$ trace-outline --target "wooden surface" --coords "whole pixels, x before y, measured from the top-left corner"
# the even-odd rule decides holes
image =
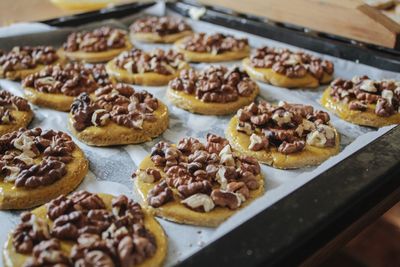
[[[400,25],[383,14],[379,11],[365,4],[360,0],[249,0],[243,1],[221,0],[199,0],[199,2],[209,5],[227,7],[241,13],[250,13],[258,16],[265,17],[273,21],[284,22],[305,27],[314,30],[322,32],[340,35],[352,39],[392,48],[398,45],[398,37],[400,34]]]

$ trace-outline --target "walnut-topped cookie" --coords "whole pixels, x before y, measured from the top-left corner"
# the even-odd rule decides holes
[[[188,35],[192,34],[192,29],[182,18],[169,16],[157,17],[153,16],[137,19],[130,27],[130,36],[132,40],[136,40],[145,42],[164,43],[172,43]]]
[[[60,50],[59,49],[60,54],[69,59],[75,61],[82,61],[92,63],[104,62],[112,59],[123,51],[131,49],[132,46],[127,35],[126,31],[109,27],[102,27],[89,31],[75,32],[70,34]]]
[[[315,88],[322,84],[326,84],[332,80],[334,70],[334,66],[331,61],[325,60],[304,52],[295,52],[288,49],[265,47],[267,46],[253,50],[250,57],[243,60],[243,66],[250,76],[257,80],[266,82],[276,86],[288,88],[299,88],[303,87],[308,88]]]
[[[0,78],[4,78],[12,80],[19,80],[24,78],[30,74],[34,73],[39,71],[46,66],[62,62],[57,52],[53,47],[49,46],[37,46],[33,47],[29,46],[17,46],[7,53],[0,54]]]
[[[0,136],[7,133],[18,130],[20,128],[24,128],[28,126],[31,121],[33,117],[33,113],[29,104],[28,105],[28,101],[23,98],[14,95],[0,88]]]
[[[157,216],[180,223],[214,227],[217,226],[241,208],[247,205],[253,200],[264,193],[264,180],[261,174],[260,167],[256,159],[252,157],[239,155],[232,151],[231,147],[226,139],[209,133],[205,144],[194,138],[184,138],[176,146],[165,142],[160,142],[153,147],[150,155],[143,160],[134,176],[134,189],[138,191],[144,204],[153,210]]]
[[[234,150],[246,155],[254,157],[262,163],[278,168],[285,169],[290,169],[303,167],[317,165],[339,152],[339,135],[336,130],[330,123],[330,118],[327,112],[316,110],[311,106],[299,104],[291,104],[284,102],[280,102],[279,105],[273,105],[265,101],[261,101],[257,104],[253,103],[239,110],[236,115],[231,120],[226,131],[226,136]]]
[[[388,125],[400,123],[400,81],[390,80],[373,80],[366,76],[356,76],[351,80],[337,79],[330,84],[330,87],[325,90],[321,100],[322,105],[336,114],[341,118],[352,123],[374,127],[380,127]]]
[[[79,185],[85,176],[88,170],[88,163],[83,153],[78,146],[75,145],[70,136],[62,132],[50,130],[43,130],[39,128],[35,128],[30,130],[22,129],[0,136],[0,209],[24,209],[36,206],[44,203],[62,194],[66,194],[70,192]]]
[[[71,107],[69,126],[72,132],[78,139],[87,144],[97,146],[104,146],[141,143],[149,141],[162,133],[167,129],[169,120],[167,107],[159,100],[155,98],[149,93],[145,91],[137,91],[128,85],[124,84],[117,84],[115,85],[107,85],[96,90],[92,99],[88,94],[84,93],[77,97]]]
[[[193,69],[185,70],[181,71],[180,76],[169,82],[169,87],[167,90],[167,96],[172,103],[176,106],[194,113],[213,115],[222,115],[229,114],[250,103],[255,99],[259,92],[259,88],[257,84],[249,78],[247,74],[236,67],[227,68],[223,66],[210,66],[201,71],[197,71]]]
[[[59,267],[82,266],[130,267],[135,266],[141,267],[148,266],[158,267],[162,265],[167,253],[167,238],[162,228],[153,216],[136,203],[124,195],[114,196],[107,194],[95,194],[84,191],[79,191],[67,196],[63,195],[32,211],[22,213],[20,222],[8,237],[3,252],[3,259],[6,267],[35,267],[52,266]]]
[[[27,99],[34,104],[62,111],[69,111],[74,98],[78,96],[82,93],[86,93],[91,94],[98,88],[112,83],[105,69],[104,65],[98,64],[90,66],[86,66],[80,63],[69,63],[63,66],[59,65],[49,66],[34,74],[31,74],[22,81],[22,85],[24,89],[24,94]]]
[[[212,62],[231,61],[241,59],[248,56],[250,51],[249,43],[247,38],[237,38],[233,36],[220,33],[211,34],[201,33],[196,33],[196,34],[183,38],[175,43],[175,47],[179,52],[183,53],[187,61],[196,62]]]
[[[180,70],[188,68],[189,66],[184,60],[182,54],[174,51],[175,50],[169,50],[165,51],[161,49],[156,49],[150,52],[145,52],[139,49],[131,49],[133,50],[123,52],[119,56],[108,62],[106,66],[108,74],[121,82],[144,85],[151,85],[155,86],[160,85],[166,85],[169,81],[178,76]]]

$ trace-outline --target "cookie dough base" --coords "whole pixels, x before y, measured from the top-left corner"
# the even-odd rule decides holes
[[[256,190],[250,191],[250,198],[245,201],[239,209],[235,210],[231,210],[227,208],[216,207],[211,211],[207,213],[205,212],[197,212],[188,208],[183,204],[180,203],[181,200],[176,196],[174,196],[174,201],[169,202],[158,208],[153,208],[147,204],[147,196],[149,191],[154,187],[154,183],[147,183],[143,182],[136,177],[134,181],[134,189],[140,194],[140,202],[155,214],[155,215],[171,221],[183,224],[187,224],[210,227],[216,227],[232,215],[238,210],[248,205],[255,199],[264,193],[264,180],[261,175],[257,176],[260,187]],[[156,168],[150,157],[146,157],[141,163],[139,167],[141,169],[152,168]],[[163,175],[165,174],[160,170]]]
[[[130,33],[130,37],[132,41],[132,42],[137,41],[152,43],[172,43],[182,38],[192,34],[192,31],[183,31],[183,32],[171,34],[163,35],[162,36],[156,33]]]
[[[24,209],[34,207],[45,203],[57,197],[62,194],[67,194],[77,187],[85,177],[88,171],[88,162],[83,153],[79,147],[75,147],[73,154],[73,159],[71,163],[66,164],[67,174],[53,184],[39,187],[31,189],[23,187],[15,187],[13,183],[9,183],[0,181],[0,209]]]
[[[62,48],[59,49],[58,53],[63,57],[73,61],[81,61],[89,63],[97,63],[109,61],[124,51],[132,48],[132,46],[129,41],[126,41],[126,45],[122,48],[112,49],[106,51],[98,52],[86,52],[80,51],[70,52],[66,51]]]
[[[123,126],[110,121],[107,125],[100,127],[91,126],[79,132],[73,126],[73,120],[71,115],[69,119],[69,129],[79,140],[89,145],[96,146],[109,146],[114,145],[135,144],[149,141],[158,136],[166,130],[169,124],[168,111],[167,107],[159,100],[159,107],[154,113],[157,119],[154,122],[144,121],[143,125],[143,129],[135,129]]]
[[[168,248],[167,238],[162,228],[158,222],[148,212],[144,211],[144,224],[147,229],[154,235],[156,241],[157,247],[156,253],[152,257],[147,259],[142,263],[136,266],[141,267],[149,266],[156,267],[162,266],[166,256]],[[3,254],[3,260],[5,267],[17,267],[22,266],[30,257],[26,255],[18,253],[14,250],[12,243],[12,237],[10,233],[4,247]],[[48,222],[50,222],[47,216],[47,210],[45,206],[42,206],[32,211],[37,217],[44,219]],[[108,210],[112,210],[111,209],[112,196],[107,194],[99,194],[105,203]],[[61,244],[62,250],[69,255],[72,247],[72,243],[70,242],[62,241]]]
[[[119,68],[115,65],[115,61],[113,60],[106,64],[106,69],[108,74],[113,77],[120,82],[142,85],[151,86],[158,86],[167,85],[169,81],[173,79],[179,75],[180,70],[188,68],[189,67],[188,63],[183,66],[173,74],[165,75],[153,72],[141,73],[131,73],[124,69]]]
[[[11,116],[15,119],[9,124],[0,124],[0,136],[1,136],[7,133],[15,131],[21,128],[26,128],[32,120],[33,118],[33,112],[31,111],[23,111],[11,110]]]
[[[246,71],[250,77],[256,80],[264,82],[269,83],[275,86],[287,88],[316,88],[321,84],[325,84],[331,81],[333,77],[329,74],[325,73],[321,81],[320,81],[310,74],[308,72],[304,77],[298,78],[289,78],[288,76],[280,74],[272,70],[272,68],[255,68],[251,66],[249,58],[245,58],[242,62],[243,67]]]
[[[69,111],[72,103],[74,99],[74,97],[65,95],[64,94],[54,93],[56,94],[50,93],[46,93],[40,92],[32,88],[28,87],[24,87],[24,96],[27,100],[36,105],[45,107],[61,111]]]
[[[248,148],[250,144],[250,137],[247,135],[236,130],[238,120],[236,116],[234,116],[229,123],[226,132],[226,137],[233,149],[242,154],[254,157],[262,163],[281,169],[293,169],[305,167],[319,165],[330,157],[339,153],[340,148],[339,145],[340,142],[339,135],[335,129],[335,134],[336,138],[334,147],[320,148],[306,144],[306,145],[303,151],[286,155],[282,153],[278,152],[276,148],[272,148],[269,150],[253,151]]]
[[[167,89],[167,96],[170,101],[176,106],[192,113],[195,113],[207,115],[226,115],[235,112],[242,107],[247,105],[254,101],[257,96],[259,92],[258,85],[253,93],[247,97],[241,97],[237,100],[232,102],[223,103],[209,102],[204,102],[196,98],[195,95],[188,94],[182,91],[178,91],[170,88]]]
[[[325,90],[321,99],[321,103],[324,107],[333,112],[342,119],[352,123],[360,125],[373,127],[377,128],[394,124],[400,124],[400,113],[395,113],[394,115],[387,117],[382,117],[375,114],[375,105],[369,104],[366,111],[350,110],[347,103],[342,102],[336,100],[330,96],[331,89],[330,87]]]
[[[230,51],[224,52],[220,54],[214,54],[206,52],[194,52],[186,50],[182,48],[182,44],[186,38],[181,39],[176,42],[175,43],[175,47],[177,51],[182,53],[187,61],[194,62],[216,62],[229,61],[238,60],[248,56],[250,51],[250,47],[248,46],[246,47],[242,50],[234,51]]]
[[[4,68],[0,67],[0,78],[3,78],[11,80],[21,80],[30,75],[31,74],[38,72],[46,66],[44,65],[37,65],[35,68],[31,69],[25,69],[9,71],[6,71],[4,75],[3,74],[3,69]]]

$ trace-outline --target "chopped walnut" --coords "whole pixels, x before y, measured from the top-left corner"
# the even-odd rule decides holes
[[[250,137],[250,143],[248,148],[251,150],[255,151],[259,151],[268,148],[269,144],[268,138],[264,137],[266,136],[255,135],[257,134],[252,134]]]
[[[237,67],[235,67],[228,69],[222,66],[215,67],[214,65],[199,72],[192,69],[180,71],[180,76],[169,82],[169,87],[174,90],[183,91],[188,94],[192,94],[198,99],[204,102],[211,102],[224,103],[236,101],[241,97],[246,97],[251,95],[257,88],[257,84],[250,79],[248,75]]]
[[[195,210],[200,209],[205,212],[209,212],[214,209],[215,206],[213,201],[209,195],[200,193],[195,193],[197,194],[192,195],[189,197],[180,202]]]
[[[214,201],[215,205],[223,207],[227,207],[230,209],[236,209],[241,206],[242,200],[238,194],[231,192],[227,191],[223,191],[219,189],[214,189],[211,194],[211,199]]]
[[[162,182],[156,185],[153,189],[149,191],[148,197],[148,201],[151,206],[156,208],[172,200],[173,198],[173,194],[171,189],[170,189],[165,181],[162,181]]]
[[[290,78],[299,78],[304,77],[308,72],[321,82],[324,77],[324,74],[333,75],[334,67],[332,61],[324,60],[313,55],[302,52],[294,52],[288,49],[262,47],[253,51],[250,57],[250,65],[256,68],[270,68],[277,73],[282,74]]]
[[[130,27],[130,31],[134,33],[155,33],[161,36],[166,36],[164,35],[179,33],[185,31],[190,31],[191,27],[181,18],[169,16],[158,17],[152,16],[151,17],[147,17],[136,20]]]
[[[214,54],[219,54],[230,51],[240,51],[246,49],[248,46],[248,40],[245,38],[236,38],[231,35],[226,35],[219,33],[208,35],[205,33],[198,33],[194,35],[184,39],[184,41],[181,45],[183,49],[190,51],[197,52],[206,52]]]
[[[158,100],[149,93],[145,91],[140,92],[125,84],[110,85],[112,84],[100,88],[95,91],[96,99],[92,100],[86,93],[81,94],[78,98],[76,98],[71,106],[71,112],[73,120],[73,126],[76,130],[81,131],[91,126],[101,127],[107,125],[110,121],[123,126],[136,129],[142,129],[143,123],[146,121],[154,121],[155,119],[154,111],[159,107]]]

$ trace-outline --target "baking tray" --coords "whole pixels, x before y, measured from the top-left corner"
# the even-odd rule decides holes
[[[358,151],[266,209],[180,263],[181,266],[203,266],[207,264],[214,266],[224,265],[239,266],[254,266],[258,265],[281,266],[294,265],[300,262],[326,243],[391,193],[400,187],[398,162],[400,129],[396,127],[372,143]],[[234,13],[227,10],[208,9],[201,20],[276,40],[314,51],[360,62],[383,69],[398,71],[400,64],[396,51],[388,51],[375,47],[368,47],[343,40],[329,38],[284,25],[267,23],[258,18]],[[152,3],[127,5],[109,10],[87,13],[76,16],[47,21],[49,25],[75,27],[89,22],[112,18],[118,18],[140,12]],[[193,5],[185,2],[167,3],[167,8],[186,16]],[[0,43],[3,46],[12,46],[19,38],[7,38],[7,44]],[[60,42],[71,28],[59,35]],[[32,37],[27,43],[33,43],[36,39]]]

